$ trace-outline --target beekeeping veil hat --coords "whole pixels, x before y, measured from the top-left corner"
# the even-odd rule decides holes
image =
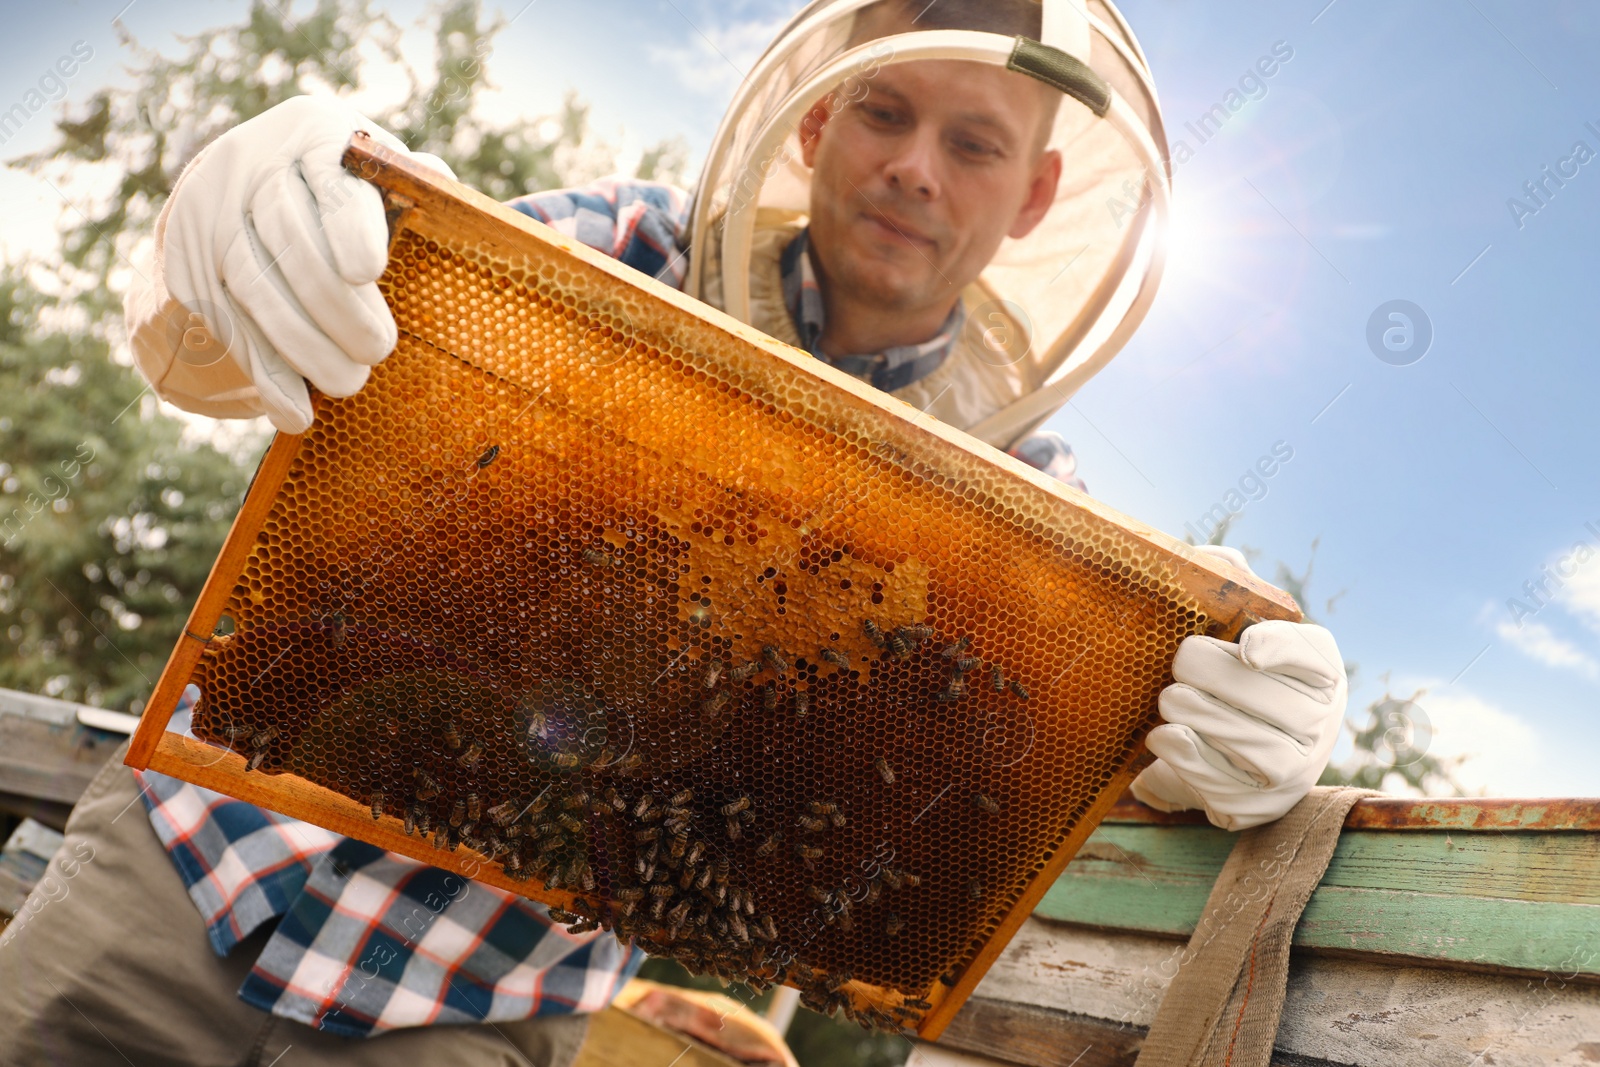
[[[1171,177],[1159,107],[1145,57],[1118,11],[1105,0],[1018,0],[1009,6],[1038,7],[1039,40],[984,28],[918,28],[875,38],[861,31],[867,26],[991,26],[983,5],[969,1],[957,5],[973,14],[940,19],[936,0],[913,21],[869,22],[859,14],[878,0],[813,0],[783,28],[740,85],[708,152],[689,223],[691,261],[685,291],[745,321],[752,319],[752,257],[759,259],[758,217],[804,214],[809,208],[810,172],[802,161],[798,130],[807,113],[831,92],[856,100],[885,65],[933,59],[973,61],[1031,75],[1064,94],[1047,146],[1061,151],[1064,166],[1055,201],[1041,223],[1023,238],[1006,238],[977,283],[962,294],[970,316],[963,337],[991,350],[993,373],[1006,376],[1005,391],[964,429],[998,447],[1007,448],[1048,418],[1122,347],[1153,301],[1162,270]]]

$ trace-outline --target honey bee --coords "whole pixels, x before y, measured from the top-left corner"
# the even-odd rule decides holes
[[[330,628],[331,644],[337,648],[345,642],[347,635],[347,625],[344,616],[339,613],[334,613],[331,617]]]
[[[686,788],[674,794],[669,798],[667,804],[673,807],[681,808],[691,803],[693,798],[693,793],[692,789]]]
[[[640,843],[644,843],[657,840],[661,837],[662,831],[660,826],[654,826],[635,831],[634,836],[636,842]]]
[[[908,998],[903,1002],[906,1006],[923,1011],[931,1010],[932,1004],[925,999],[915,998]]]
[[[466,811],[468,821],[475,823],[481,820],[482,812],[482,803],[480,798],[476,793],[468,795],[466,799]]]
[[[265,748],[254,750],[246,761],[245,768],[246,772],[252,772],[258,770],[263,764],[270,752]]]
[[[627,806],[626,801],[620,796],[614,787],[607,786],[604,791],[603,796],[606,801],[612,808],[616,812],[620,814],[627,810]]]
[[[372,819],[376,821],[381,818],[384,810],[385,795],[382,789],[373,791],[371,799],[371,811]]]
[[[585,562],[598,566],[614,567],[621,566],[620,562],[608,553],[592,548],[584,548],[581,554]]]
[[[783,676],[788,669],[789,663],[778,648],[772,645],[763,645],[761,651],[763,659],[776,675]]]
[[[963,654],[969,646],[971,638],[970,635],[964,635],[958,640],[950,645],[946,646],[940,653],[943,658],[949,659],[953,659]]]
[[[925,624],[910,624],[899,628],[900,634],[915,647],[933,635],[933,628]]]
[[[805,889],[806,894],[817,903],[827,905],[831,903],[833,898],[833,894],[827,890],[814,885],[807,885]]]
[[[431,800],[439,794],[440,790],[439,783],[424,770],[417,768],[412,771],[416,782],[415,795],[417,800],[424,801]]]
[[[769,914],[763,914],[760,919],[756,927],[765,940],[774,941],[778,940],[778,935],[773,917]]]
[[[850,663],[847,656],[831,648],[824,647],[820,649],[819,654],[823,661],[845,671],[850,670]]]
[[[712,658],[703,676],[703,684],[705,688],[710,689],[716,686],[723,673],[723,664],[720,659]]]
[[[432,826],[431,821],[432,817],[427,808],[418,805],[413,807],[417,829],[420,835],[427,835]]]
[[[895,890],[902,888],[904,883],[898,871],[890,867],[885,866],[880,869],[879,876],[884,884],[888,885],[890,889]]]
[[[415,829],[416,824],[415,809],[408,807],[405,811],[403,817],[403,827],[404,833],[408,836],[412,835]]]
[[[581,788],[576,788],[560,800],[560,807],[570,811],[576,811],[583,808],[588,804],[589,798],[588,794]]]
[[[563,752],[556,754],[553,761],[556,767],[566,770],[574,769],[578,767],[580,763],[580,759],[578,755],[574,753]]]
[[[720,712],[731,701],[731,693],[727,690],[720,690],[702,703],[702,709],[706,714],[714,715]]]
[[[270,725],[254,734],[250,742],[252,748],[261,749],[272,743],[279,735],[279,728],[275,725]]]
[[[613,896],[617,901],[632,902],[637,902],[643,899],[646,891],[639,887],[619,887],[613,891]]]
[[[798,823],[805,831],[813,833],[820,832],[829,826],[827,818],[810,815],[802,814],[796,818]]]
[[[646,819],[646,814],[650,811],[654,804],[654,797],[647,793],[640,797],[639,801],[635,805],[633,811],[633,816],[637,819]]]
[[[805,690],[796,690],[794,697],[796,715],[797,719],[803,719],[809,713],[810,707],[809,693]]]
[[[741,796],[721,806],[720,811],[724,816],[734,816],[744,811],[750,807],[750,798],[747,796]]]
[[[624,758],[618,766],[618,772],[625,774],[630,774],[640,769],[643,763],[643,759],[641,755],[637,753],[631,753]]]
[[[797,855],[806,860],[814,860],[820,858],[823,854],[823,849],[818,846],[807,845],[803,843],[796,843],[795,850]]]
[[[501,447],[497,444],[492,444],[476,459],[476,466],[481,470],[492,464],[499,454]]]
[[[884,639],[883,646],[897,658],[906,658],[910,653],[912,647],[903,634],[902,629],[897,629],[888,633]]]
[[[968,657],[957,657],[954,662],[955,669],[962,672],[967,672],[973,670],[981,665],[981,660],[977,657]]]
[[[895,773],[893,769],[886,759],[880,756],[875,759],[873,763],[875,769],[879,775],[886,784],[893,784],[896,779]]]
[[[1006,682],[1000,667],[992,664],[990,674],[991,685],[995,693],[1003,693],[1006,688]]]
[[[446,720],[443,729],[443,736],[446,746],[453,751],[458,750],[462,747],[463,739],[456,721],[452,718]]]
[[[712,867],[707,866],[700,869],[700,871],[694,882],[694,888],[698,891],[705,891],[712,879],[714,873]]]
[[[730,871],[730,863],[729,858],[725,855],[720,855],[716,860],[713,866],[714,878],[719,885],[727,882]]]
[[[511,848],[506,853],[502,863],[503,868],[509,873],[518,872],[522,866],[522,861],[519,850],[515,848]]]
[[[881,894],[881,884],[875,880],[869,883],[862,899],[862,903],[870,905],[876,901]]]
[[[575,817],[565,812],[562,812],[556,816],[558,822],[570,832],[575,834],[583,832],[585,828],[583,822]]]
[[[984,894],[984,888],[982,884],[979,880],[974,879],[968,883],[966,888],[968,898],[974,901],[981,900]]]
[[[474,770],[484,751],[483,745],[475,739],[468,743],[461,753],[456,758],[457,764],[463,768],[469,770]]]
[[[686,862],[688,866],[693,867],[697,865],[703,855],[705,846],[704,842],[696,840],[690,847],[687,856]]]
[[[960,674],[956,673],[952,675],[946,688],[935,694],[935,700],[940,702],[947,703],[958,701],[965,693],[965,683]]]
[[[448,822],[451,827],[460,827],[465,820],[467,807],[465,800],[459,798],[454,802]]]
[[[776,710],[777,700],[777,694],[775,686],[768,684],[762,688],[761,700],[762,699],[763,712],[770,713]]]
[[[1012,692],[1020,699],[1026,701],[1029,697],[1029,691],[1014,679],[1009,682],[1009,686]]]
[[[771,855],[778,848],[782,841],[782,833],[774,833],[759,845],[755,851],[757,856],[764,857]]]
[[[671,925],[675,927],[681,926],[687,921],[691,907],[691,901],[683,900],[674,907],[666,914]]]
[[[876,645],[881,648],[885,646],[885,638],[882,632],[875,622],[869,618],[864,618],[862,621],[863,630],[867,637]]]
[[[914,888],[920,886],[922,881],[920,876],[908,871],[901,870],[898,872],[906,885]]]
[[[731,668],[728,672],[728,680],[735,684],[742,683],[755,675],[762,668],[759,661],[749,661],[737,667]]]
[[[828,817],[834,828],[843,828],[847,822],[846,816],[841,812],[835,811],[830,813]]]
[[[727,834],[730,840],[739,840],[742,834],[742,822],[737,818],[729,818],[725,820],[726,822],[726,828]]]
[[[975,807],[989,814],[997,814],[1000,810],[1000,806],[997,801],[983,794],[980,793],[973,796],[972,802]]]
[[[839,810],[836,802],[815,800],[807,803],[807,808],[811,813],[821,815],[830,815]]]

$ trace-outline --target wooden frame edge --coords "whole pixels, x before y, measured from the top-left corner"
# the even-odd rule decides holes
[[[192,678],[201,654],[210,642],[220,616],[267,515],[303,441],[303,436],[277,433],[254,474],[222,548],[193,607],[172,656],[168,660],[145,707],[123,762],[136,770],[149,768],[183,691]]]
[[[373,821],[369,807],[292,774],[268,774],[245,771],[246,759],[231,750],[168,731],[162,735],[148,763],[149,770],[166,773],[242,801],[258,804],[288,817],[305,820],[347,837],[352,837],[418,861],[524,897],[524,886],[505,876],[492,860],[465,846],[453,851],[434,848],[425,837],[404,834],[402,820],[386,814]],[[562,895],[569,904],[574,895],[560,890],[544,891]]]
[[[982,948],[964,970],[953,987],[942,992],[915,1032],[921,1039],[935,1041],[972,995],[989,969],[1005,950],[1039,903],[1120,797],[1124,789],[1148,761],[1136,755],[1105,787],[1099,796],[1064,839],[1044,868],[1032,878],[1018,901],[1002,919]]]

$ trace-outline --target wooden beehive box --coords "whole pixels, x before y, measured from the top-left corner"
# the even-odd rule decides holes
[[[400,344],[355,397],[318,400],[312,430],[275,438],[147,711],[128,760],[539,899],[697,969],[798,984],[815,1007],[843,1007],[865,1023],[938,1033],[1134,773],[1179,641],[1193,632],[1230,636],[1256,618],[1298,618],[1291,599],[762,334],[358,137],[345,163],[384,191],[393,239],[383,287],[399,326]],[[199,686],[193,739],[163,731],[182,689]]]

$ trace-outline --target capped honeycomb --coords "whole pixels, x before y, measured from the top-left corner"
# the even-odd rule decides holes
[[[237,754],[233,787],[268,805],[309,782],[369,811],[375,841],[426,858],[467,850],[577,931],[604,928],[701,973],[801,987],[805,1004],[879,1027],[933,1030],[932,1009],[945,1019],[1128,778],[1179,642],[1190,633],[1234,631],[1248,617],[1293,617],[1284,600],[1225,581],[1157,535],[783,346],[359,141],[350,156],[386,193],[394,233],[382,286],[399,326],[399,346],[355,397],[318,400],[312,430],[274,443],[281,476],[259,476],[183,640],[204,647],[164,675],[154,708],[189,681],[200,687],[194,733]]]

